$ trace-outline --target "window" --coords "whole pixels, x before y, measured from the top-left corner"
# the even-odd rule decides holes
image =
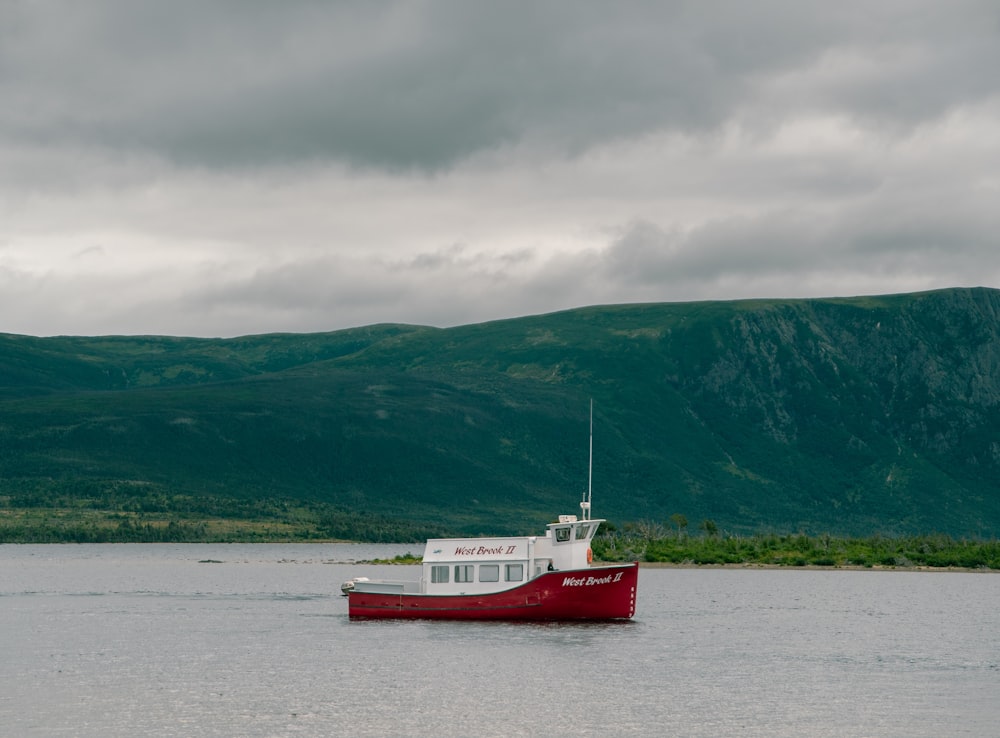
[[[518,563],[516,564],[505,564],[505,581],[511,582],[516,581],[523,581],[523,564]]]
[[[472,582],[474,581],[474,565],[457,565],[454,567],[455,573],[455,577],[454,581],[463,583]]]
[[[558,542],[566,542],[570,540],[570,527],[565,527],[563,528],[555,528],[555,540]]]
[[[590,530],[590,525],[581,525],[576,528],[576,534],[575,536],[577,540],[585,539],[588,537]]]
[[[440,566],[431,566],[431,583],[447,583],[449,580],[449,567],[445,564]]]
[[[479,566],[479,582],[499,582],[499,564],[483,564]]]

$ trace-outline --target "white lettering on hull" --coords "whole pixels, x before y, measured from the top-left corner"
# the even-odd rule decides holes
[[[613,574],[609,574],[603,577],[585,576],[576,577],[570,576],[564,577],[562,584],[563,587],[569,587],[590,586],[610,584],[620,581],[624,572],[618,572]]]

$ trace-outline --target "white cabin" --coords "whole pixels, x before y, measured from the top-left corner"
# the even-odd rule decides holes
[[[573,515],[563,515],[557,522],[548,524],[544,536],[444,539],[432,539],[427,542],[423,558],[420,592],[428,594],[467,594],[496,592],[515,587],[548,571],[562,571],[587,568],[592,558],[590,543],[602,520],[579,520]]]
[[[430,539],[426,542],[420,581],[374,580],[359,578],[348,581],[342,588],[345,594],[349,591],[391,594],[487,594],[514,588],[548,571],[569,571],[589,568],[592,558],[591,541],[603,519],[578,520],[576,515],[560,515],[557,522],[548,524],[544,536]]]

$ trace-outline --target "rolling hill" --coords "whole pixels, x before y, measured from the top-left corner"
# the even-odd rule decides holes
[[[64,505],[96,493],[140,500],[179,496],[232,500],[235,505],[260,498],[311,501],[454,532],[531,533],[558,512],[574,512],[587,485],[588,403],[594,398],[594,515],[617,521],[667,521],[675,512],[734,533],[767,530],[869,535],[939,532],[960,536],[995,537],[1000,516],[1000,291],[977,288],[873,297],[598,306],[446,329],[389,324],[318,334],[278,334],[222,339],[144,336],[38,337],[0,334],[0,507],[55,500]]]

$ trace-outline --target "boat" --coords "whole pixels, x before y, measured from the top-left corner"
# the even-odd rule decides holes
[[[581,515],[559,515],[556,521],[548,524],[543,535],[530,536],[429,539],[425,544],[420,578],[406,581],[355,577],[342,584],[342,594],[347,597],[349,618],[401,619],[568,621],[628,620],[635,614],[639,562],[608,565],[594,565],[591,543],[603,519],[591,518],[591,481],[580,507]],[[591,469],[593,441],[591,408]]]

